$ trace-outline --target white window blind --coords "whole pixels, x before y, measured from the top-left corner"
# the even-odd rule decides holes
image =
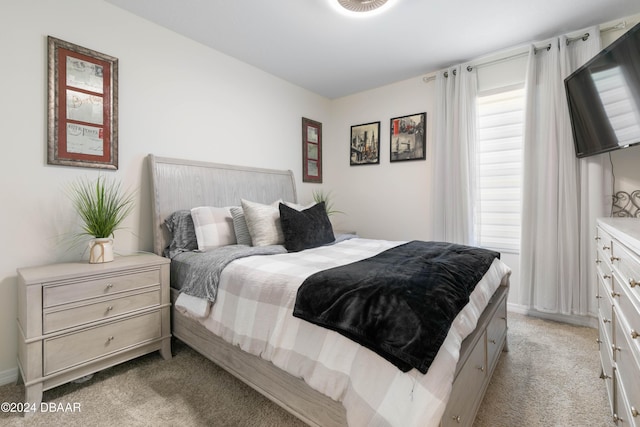
[[[475,211],[476,236],[479,246],[506,252],[518,253],[520,248],[521,211],[522,189],[522,161],[525,97],[524,88],[512,89],[480,96],[477,99],[477,169],[477,197]]]

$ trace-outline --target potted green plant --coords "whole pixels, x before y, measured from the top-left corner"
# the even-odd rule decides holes
[[[134,207],[134,192],[123,190],[121,183],[100,176],[95,180],[91,180],[85,177],[79,179],[72,184],[70,195],[74,207],[78,213],[83,223],[82,230],[77,237],[88,236],[93,237],[89,244],[89,263],[101,263],[113,261],[113,242],[114,232],[120,228],[123,221],[131,212]]]
[[[331,199],[331,191],[326,192],[320,189],[321,190],[312,190],[312,196],[315,203],[325,202],[325,209],[328,216],[339,213],[344,213],[333,208],[333,203]]]

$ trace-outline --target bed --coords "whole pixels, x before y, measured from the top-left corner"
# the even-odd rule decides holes
[[[293,305],[290,294],[274,294],[298,285],[310,274],[320,269],[305,258],[326,259],[336,250],[342,264],[358,261],[400,244],[395,242],[361,239],[355,236],[336,236],[338,243],[295,253],[251,256],[233,261],[222,272],[216,301],[199,315],[175,307],[181,291],[172,287],[172,335],[185,343],[309,425],[324,426],[367,425],[471,425],[502,350],[506,350],[507,320],[506,307],[510,270],[497,259],[473,291],[471,300],[457,316],[445,342],[425,375],[414,369],[403,372],[372,351],[335,332],[290,316]],[[280,200],[298,204],[295,181],[291,171],[255,168],[159,157],[149,154],[148,163],[151,175],[153,214],[154,253],[163,255],[171,237],[164,223],[173,213],[203,206],[239,206],[242,199],[264,204]],[[288,301],[251,324],[242,323],[255,312],[266,313],[271,309],[256,309],[257,303],[250,295],[261,291],[262,276],[268,285],[270,299]],[[289,259],[302,266],[292,273]],[[274,272],[276,277],[267,279],[261,274]],[[225,320],[226,312],[234,312],[235,318]],[[353,367],[366,365],[366,371]],[[316,349],[315,342],[326,343]],[[341,348],[336,354],[331,348]],[[296,342],[306,338],[308,343]]]

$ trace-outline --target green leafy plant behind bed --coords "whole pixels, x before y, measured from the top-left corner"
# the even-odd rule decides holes
[[[71,185],[71,197],[74,207],[83,221],[83,225],[81,235],[86,235],[98,238],[105,238],[112,237],[115,231],[119,229],[123,221],[131,212],[134,207],[134,192],[124,191],[120,183],[100,176],[93,182],[84,176]]]
[[[326,192],[323,190],[313,190],[312,195],[315,203],[325,202],[325,209],[328,216],[339,213],[344,213],[341,211],[333,209],[333,203],[331,200],[331,192]]]

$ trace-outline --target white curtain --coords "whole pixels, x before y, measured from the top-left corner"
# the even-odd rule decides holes
[[[527,110],[525,122],[525,134],[521,268],[522,304],[541,312],[570,315],[585,315],[595,312],[595,273],[593,269],[594,250],[592,237],[595,229],[595,218],[606,214],[609,170],[604,155],[580,161],[575,155],[563,79],[597,53],[600,49],[600,33],[596,27],[586,30],[590,36],[585,40],[570,40],[565,36],[551,40],[542,48],[530,48],[527,76]]]
[[[434,137],[432,179],[432,197],[433,239],[471,245],[475,244],[473,224],[473,203],[475,186],[472,181],[475,168],[476,115],[477,72],[465,64],[438,73],[436,77],[436,102],[434,116]]]

